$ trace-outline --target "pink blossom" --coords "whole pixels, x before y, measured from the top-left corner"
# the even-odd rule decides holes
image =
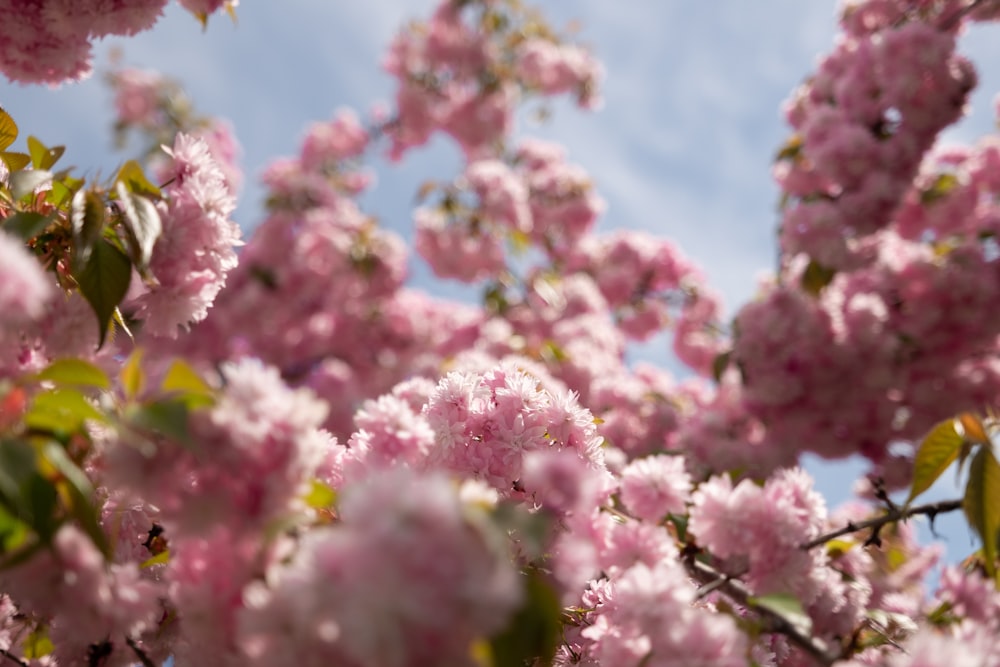
[[[240,228],[229,218],[235,207],[235,199],[226,184],[225,176],[211,155],[207,144],[202,140],[179,133],[170,154],[172,161],[165,169],[165,177],[172,183],[166,191],[167,199],[157,205],[162,220],[163,230],[154,247],[150,268],[157,282],[135,300],[134,305],[144,322],[144,330],[153,335],[176,337],[178,329],[205,318],[209,309],[225,282],[227,273],[236,266],[235,246],[240,244]]]
[[[303,143],[301,160],[303,167],[308,170],[320,170],[324,165],[359,156],[365,149],[369,141],[368,133],[362,126],[354,112],[348,109],[340,109],[329,123],[314,123],[310,128]]]
[[[635,460],[626,467],[621,476],[621,498],[627,509],[636,517],[654,523],[661,521],[668,513],[683,514],[688,495],[691,489],[691,480],[685,468],[683,457],[659,455]]]
[[[7,234],[0,232],[0,312],[2,316],[0,327],[10,327],[41,317],[47,303],[55,294],[54,281],[23,245]]]

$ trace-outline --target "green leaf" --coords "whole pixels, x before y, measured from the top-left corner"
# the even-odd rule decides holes
[[[80,391],[68,388],[58,388],[37,394],[24,418],[25,423],[29,428],[60,433],[71,433],[81,429],[86,419],[107,423],[107,417],[95,408]]]
[[[337,491],[326,484],[316,479],[311,481],[310,490],[303,499],[309,507],[316,509],[326,509],[335,506],[337,499]]]
[[[834,539],[826,542],[826,550],[830,558],[835,559],[845,554],[857,545],[857,543],[851,540],[839,539]]]
[[[146,380],[145,375],[141,367],[142,349],[136,348],[130,355],[123,366],[119,376],[126,398],[130,400],[135,398],[141,393],[144,388]]]
[[[494,667],[522,667],[527,664],[550,665],[560,641],[562,632],[561,619],[562,610],[556,593],[537,571],[528,571],[525,586],[525,602],[519,611],[514,614],[505,630],[490,639]]]
[[[0,443],[0,497],[6,507],[19,514],[22,482],[37,470],[37,459],[34,449],[27,443],[20,440],[5,440]]]
[[[85,184],[84,180],[71,177],[67,171],[63,171],[56,174],[53,180],[52,189],[49,194],[48,201],[56,207],[62,207],[65,201],[71,200],[74,196]]]
[[[85,266],[95,245],[100,241],[104,227],[105,215],[105,209],[104,202],[98,194],[81,189],[74,193],[71,203],[71,213],[70,217],[73,236],[75,266]]]
[[[906,504],[910,503],[917,497],[931,487],[944,472],[957,458],[964,442],[963,438],[956,429],[956,420],[948,419],[937,424],[923,440],[920,444],[915,455],[913,477],[911,488]]]
[[[33,169],[31,170],[22,170],[14,172],[9,175],[9,185],[12,196],[15,200],[19,200],[26,196],[31,194],[40,186],[51,183],[53,179],[52,173],[46,170]]]
[[[68,495],[70,512],[106,559],[110,559],[112,554],[111,546],[101,525],[99,513],[94,501],[94,488],[84,472],[75,464],[59,443],[51,441],[44,446],[43,450],[46,460],[61,474],[60,489]]]
[[[168,549],[159,553],[144,561],[140,565],[140,569],[145,569],[155,565],[169,563],[170,559],[170,551]]]
[[[121,182],[116,185],[119,198],[124,210],[124,222],[131,258],[134,264],[142,270],[147,269],[156,243],[162,232],[162,224],[159,213],[152,201],[142,194],[136,195],[129,192]]]
[[[713,361],[712,368],[712,374],[715,381],[719,383],[723,374],[728,366],[729,366],[732,354],[732,349],[716,356]]]
[[[138,195],[142,195],[156,199],[162,198],[162,193],[160,189],[148,180],[140,164],[134,160],[130,160],[122,166],[115,178],[116,183],[120,183],[128,192]],[[120,190],[116,187],[116,192],[120,194]]]
[[[814,296],[818,296],[825,287],[832,281],[836,274],[836,270],[825,267],[813,260],[811,260],[807,266],[801,278],[801,285],[804,290]]]
[[[161,384],[161,390],[166,393],[171,394],[173,398],[182,402],[189,408],[203,407],[212,405],[215,401],[215,392],[190,365],[179,359],[172,362]]]
[[[804,635],[809,635],[812,630],[812,622],[798,598],[790,594],[779,593],[767,595],[750,597],[747,602],[751,605],[765,609],[783,618],[801,631]]]
[[[3,221],[3,230],[8,233],[27,241],[35,237],[46,229],[52,222],[55,218],[53,214],[45,215],[32,211],[16,212]]]
[[[795,134],[789,138],[781,148],[775,157],[775,161],[787,160],[796,158],[800,154],[803,144],[802,136]]]
[[[36,472],[27,477],[22,484],[22,505],[23,517],[43,542],[49,543],[54,535],[59,523],[55,515],[58,505],[57,492],[54,484]]]
[[[937,176],[931,186],[923,190],[920,195],[921,204],[926,205],[937,201],[945,197],[956,188],[960,184],[955,174],[945,173]]]
[[[24,545],[29,533],[29,529],[26,523],[10,512],[0,504],[0,554],[7,554],[19,548]]]
[[[996,563],[1000,533],[1000,464],[989,447],[981,447],[972,459],[963,504],[964,511],[971,526],[982,540],[986,572],[992,577],[997,576]]]
[[[31,163],[31,159],[29,155],[20,152],[4,151],[0,151],[0,158],[7,166],[11,172],[16,172],[23,169]]]
[[[43,626],[39,626],[25,638],[23,645],[24,659],[29,661],[39,659],[53,652],[54,646],[49,637],[46,630]]]
[[[569,360],[569,356],[561,347],[558,343],[552,340],[547,340],[543,342],[539,352],[540,357],[546,362],[552,364],[559,363],[563,363]]]
[[[193,448],[193,441],[188,426],[189,409],[187,404],[181,400],[166,399],[139,406],[130,412],[130,422],[135,426],[143,430],[154,432],[167,437],[179,444],[189,448]]]
[[[39,140],[33,136],[29,136],[27,140],[28,147],[33,166],[37,169],[49,169],[60,158],[66,149],[62,146],[58,146],[51,149],[47,147]]]
[[[0,151],[5,151],[16,139],[18,135],[18,129],[17,125],[11,116],[4,109],[0,108]]]
[[[90,304],[98,320],[99,332],[99,347],[103,346],[111,321],[116,309],[128,291],[132,273],[132,266],[127,256],[111,244],[102,240],[95,244],[86,263],[79,272],[74,274],[81,292]]]
[[[110,382],[105,372],[92,363],[77,358],[67,358],[57,360],[35,375],[35,379],[41,381],[51,381],[59,385],[71,385],[93,387],[104,389],[110,388]]]

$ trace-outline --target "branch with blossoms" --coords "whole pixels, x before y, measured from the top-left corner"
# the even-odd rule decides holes
[[[692,551],[684,560],[685,567],[689,574],[704,587],[721,592],[742,606],[755,612],[767,623],[766,631],[783,635],[823,665],[827,666],[832,665],[843,657],[842,652],[821,639],[810,634],[807,629],[795,623],[786,616],[767,605],[759,602],[739,579],[733,578],[698,560]]]
[[[883,515],[859,522],[849,521],[845,526],[821,535],[799,546],[804,550],[809,550],[826,543],[841,536],[866,530],[872,529],[872,533],[865,541],[865,545],[877,544],[879,540],[879,532],[885,525],[908,519],[913,516],[926,515],[933,521],[937,515],[962,509],[964,502],[960,499],[952,499],[911,507],[892,507]]]
[[[22,667],[28,667],[28,663],[5,649],[0,649],[0,656],[2,656],[8,660]]]

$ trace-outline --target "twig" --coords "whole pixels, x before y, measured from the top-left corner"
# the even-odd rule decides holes
[[[5,649],[0,649],[0,655],[17,664],[23,667],[29,667],[27,662],[19,658],[15,655],[9,651]]]
[[[712,585],[739,604],[755,612],[770,623],[769,632],[782,634],[824,666],[829,667],[842,658],[841,651],[837,648],[829,646],[824,640],[805,633],[791,621],[775,611],[755,602],[750,592],[740,580],[730,578],[708,565],[697,560],[693,556],[684,559],[685,565],[690,575],[705,586]]]
[[[126,642],[144,667],[158,667],[149,657],[141,647],[137,644],[135,640],[130,637],[126,637]]]
[[[877,535],[878,531],[885,525],[919,515],[926,515],[933,519],[938,514],[945,513],[961,509],[963,502],[961,498],[911,507],[892,507],[885,515],[859,522],[849,522],[842,528],[826,533],[800,545],[803,550],[808,550],[824,544],[840,536],[868,529],[873,529],[873,535]]]
[[[965,16],[971,13],[981,5],[983,4],[983,0],[973,0],[972,2],[956,11],[953,15],[949,17],[942,22],[940,27],[946,31],[950,30],[956,26]]]

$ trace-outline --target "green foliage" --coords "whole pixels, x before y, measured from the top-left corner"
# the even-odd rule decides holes
[[[181,399],[159,399],[134,408],[127,414],[129,425],[143,432],[158,434],[169,438],[178,444],[189,446],[192,440],[188,426],[189,410],[188,405]]]
[[[924,439],[920,444],[917,450],[914,462],[914,470],[910,493],[906,502],[910,503],[917,497],[931,487],[950,465],[957,459],[965,441],[961,434],[956,430],[956,419],[947,419],[937,424]]]
[[[718,354],[713,360],[712,367],[712,376],[718,384],[721,380],[722,376],[730,364],[732,355],[732,350],[731,350]]]
[[[215,400],[215,392],[190,365],[179,359],[173,362],[165,375],[160,388],[163,393],[182,403],[189,408],[205,407],[213,404]]]
[[[105,207],[102,198],[96,193],[80,189],[74,195],[71,202],[70,217],[74,248],[74,268],[81,268],[88,264],[92,251],[102,238],[105,220]]]
[[[779,593],[752,597],[748,598],[748,604],[754,607],[766,610],[784,619],[799,630],[804,635],[809,635],[812,630],[812,622],[798,598],[790,594]]]
[[[945,173],[937,176],[933,183],[922,191],[920,195],[921,204],[930,204],[939,200],[945,197],[959,185],[958,178],[953,174],[949,173]]]
[[[2,221],[4,231],[17,237],[24,241],[28,241],[44,231],[56,219],[54,214],[45,215],[32,211],[22,211],[13,214]]]
[[[111,322],[117,308],[128,291],[131,278],[132,265],[128,257],[116,247],[105,241],[101,240],[93,245],[92,250],[86,262],[74,275],[81,292],[90,304],[98,320],[99,334],[99,346],[103,346]]]
[[[24,170],[12,172],[9,176],[9,186],[12,197],[16,200],[21,200],[32,194],[36,188],[53,180],[53,176],[51,172],[44,170],[34,169],[36,170]]]
[[[144,276],[148,276],[149,264],[155,244],[162,231],[162,223],[158,211],[152,202],[147,196],[140,194],[132,194],[120,182],[116,185],[120,203],[125,211],[122,220],[131,261]]]
[[[141,366],[142,353],[141,349],[136,348],[123,365],[122,369],[119,374],[119,379],[125,394],[126,399],[132,400],[138,397],[145,387],[146,378]]]
[[[54,389],[43,391],[35,395],[32,404],[24,418],[24,422],[29,428],[56,434],[68,434],[81,430],[85,421],[89,419],[100,422],[108,422],[107,417],[90,403],[81,391],[66,387],[59,387]]]
[[[316,509],[326,509],[335,507],[338,495],[336,490],[319,480],[315,479],[311,481],[310,489],[304,498],[305,503],[310,507]]]
[[[44,626],[39,626],[25,638],[23,645],[24,655],[24,660],[36,660],[48,655],[54,650],[54,646],[48,635],[47,630]]]
[[[1000,539],[1000,466],[991,448],[982,446],[972,458],[963,503],[963,508],[970,525],[981,538],[985,569],[990,576],[996,578],[997,574],[996,561],[998,553],[998,539]]]
[[[46,146],[34,136],[28,136],[27,143],[32,165],[37,170],[48,170],[55,164],[65,151],[65,146],[57,146],[50,148]]]
[[[14,120],[4,109],[0,108],[0,158],[7,166],[12,173],[22,169],[31,163],[31,157],[22,153],[6,151],[16,139],[19,133],[18,128]]]
[[[832,281],[836,274],[835,270],[823,266],[815,261],[810,261],[805,270],[801,278],[801,285],[804,290],[814,296],[818,296],[825,287]]]
[[[35,379],[39,381],[51,381],[58,385],[92,387],[100,389],[110,389],[110,382],[103,370],[91,363],[80,359],[66,358],[55,361],[36,375]]]
[[[562,611],[557,594],[549,583],[536,570],[528,570],[524,588],[525,600],[520,610],[515,613],[506,629],[489,641],[490,667],[523,667],[527,664],[534,665],[550,665],[561,640],[561,621]]]
[[[155,199],[162,198],[162,193],[160,189],[148,180],[140,164],[134,160],[130,160],[121,167],[115,178],[115,182],[122,185],[129,193],[136,195],[141,195]],[[120,192],[116,187],[116,191],[120,197]]]

